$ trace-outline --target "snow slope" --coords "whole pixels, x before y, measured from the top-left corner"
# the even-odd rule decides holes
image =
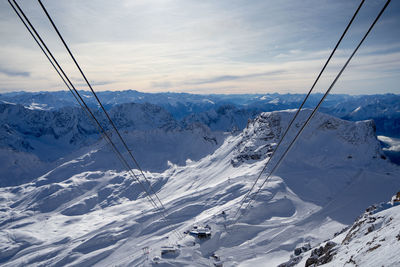
[[[167,210],[166,221],[150,205],[140,185],[123,170],[107,167],[111,166],[108,148],[101,143],[97,143],[46,174],[28,183],[18,186],[0,188],[0,263],[6,266],[42,265],[49,266],[152,266],[208,266],[222,261],[225,266],[247,266],[279,264],[287,260],[295,247],[304,242],[310,242],[313,246],[331,237],[333,233],[352,223],[354,219],[368,204],[383,201],[393,194],[400,186],[400,168],[384,159],[371,121],[353,122],[344,121],[324,114],[318,113],[280,168],[247,211],[241,209],[239,223],[233,224],[233,216],[242,198],[266,162],[269,148],[274,148],[294,111],[265,112],[249,123],[241,134],[227,137],[224,142],[214,153],[196,161],[187,161],[185,166],[172,165],[161,173],[145,173]],[[200,240],[185,233],[195,225],[211,227],[212,237],[207,240]],[[162,246],[176,245],[176,253],[161,255]],[[301,111],[300,120],[304,120],[309,111]]]

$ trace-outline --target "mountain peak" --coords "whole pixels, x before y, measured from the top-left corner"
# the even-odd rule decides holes
[[[310,159],[318,159],[319,162],[324,161],[322,164],[327,164],[323,154],[328,153],[335,153],[331,160],[334,161],[346,161],[350,160],[354,163],[356,159],[360,164],[381,156],[381,148],[375,134],[375,126],[372,120],[356,122],[352,122],[339,119],[329,115],[318,112],[306,127],[298,142],[304,148],[301,152],[296,149],[297,145],[295,145],[293,153],[307,153]],[[295,114],[295,110],[286,110],[284,111],[278,111],[261,113],[258,117],[249,121],[247,127],[243,130],[242,139],[238,145],[232,163],[235,167],[244,162],[251,163],[257,160],[262,160],[270,156],[281,138],[289,123]],[[282,153],[292,139],[310,114],[311,110],[302,110],[283,141],[280,148],[277,152]],[[351,153],[356,147],[358,151],[362,150],[362,153]],[[343,147],[345,148],[337,151],[336,147]],[[308,151],[303,151],[307,147]]]

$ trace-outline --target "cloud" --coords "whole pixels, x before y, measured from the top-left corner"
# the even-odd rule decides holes
[[[153,82],[151,83],[151,87],[160,88],[171,88],[173,86],[171,82],[169,81],[161,81],[159,82]]]
[[[286,0],[279,1],[253,0],[250,5],[245,1],[192,1],[180,0],[116,1],[112,2],[104,0],[88,1],[71,0],[67,1],[48,1],[47,6],[49,11],[57,20],[57,25],[89,78],[96,86],[95,90],[122,90],[132,88],[142,91],[158,92],[168,90],[206,93],[237,92],[250,93],[261,92],[303,92],[312,83],[358,4],[349,0],[325,1],[322,5],[319,0],[300,1]],[[398,85],[400,40],[396,30],[400,27],[399,13],[400,1],[393,2],[343,75],[337,87],[359,88],[359,92],[384,88],[389,92],[400,92]],[[0,2],[0,37],[0,62],[6,62],[0,82],[0,88],[31,90],[60,90],[64,86],[49,65],[6,2]],[[373,1],[363,6],[364,17],[359,17],[344,40],[327,70],[320,87],[325,88],[342,65],[358,37],[365,32],[365,27],[372,23],[368,19],[376,15],[376,5]],[[72,78],[78,77],[74,67],[39,6],[33,1],[23,1],[22,7],[32,19],[39,32],[43,33],[57,58]],[[79,87],[85,86],[81,79],[73,79]]]
[[[217,76],[209,78],[191,81],[186,82],[185,84],[190,85],[198,85],[216,83],[230,81],[242,79],[254,78],[257,77],[270,76],[278,74],[282,74],[286,72],[287,71],[281,70],[278,70],[274,71],[258,73],[253,73],[242,75],[227,75]]]
[[[113,84],[117,81],[89,81],[92,86],[99,86]],[[73,85],[81,87],[87,86],[87,83],[85,82],[81,82]]]
[[[30,72],[16,71],[8,69],[0,68],[0,73],[2,73],[8,76],[15,77],[28,77],[30,76]]]

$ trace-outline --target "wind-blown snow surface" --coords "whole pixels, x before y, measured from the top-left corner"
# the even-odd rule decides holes
[[[313,120],[280,168],[246,212],[242,210],[242,215],[237,224],[232,224],[234,214],[243,196],[250,187],[266,162],[268,154],[275,146],[294,111],[282,111],[262,114],[250,123],[240,135],[227,137],[222,145],[212,154],[196,162],[189,160],[185,166],[172,165],[163,173],[145,173],[167,210],[166,221],[151,207],[141,187],[125,171],[103,170],[94,171],[95,167],[110,163],[110,152],[101,143],[97,143],[85,152],[29,183],[0,189],[0,262],[5,266],[43,265],[48,266],[130,266],[160,264],[157,266],[207,266],[217,262],[216,254],[225,266],[253,264],[259,259],[264,267],[284,262],[299,243],[306,242],[316,245],[351,223],[369,204],[384,201],[400,188],[400,168],[384,159],[371,121],[349,122],[319,113]],[[211,227],[212,237],[208,240],[198,240],[187,234],[181,239],[177,236],[197,225],[207,225]],[[178,253],[161,256],[161,246],[179,244]],[[304,120],[310,111],[302,111],[300,120]]]

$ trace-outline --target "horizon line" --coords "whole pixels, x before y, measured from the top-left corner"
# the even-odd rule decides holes
[[[149,92],[141,91],[133,89],[127,89],[123,90],[99,90],[95,93],[113,93],[133,91],[138,93],[147,94],[176,94],[199,95],[213,95],[217,96],[222,95],[226,96],[233,95],[237,96],[244,95],[242,96],[249,95],[272,95],[276,94],[281,95],[304,95],[307,93],[289,93],[291,92],[283,93],[277,92],[255,93],[210,93],[195,93],[175,91],[171,91]],[[40,93],[55,93],[64,92],[71,93],[67,90],[58,90],[50,91],[46,90],[32,91],[18,90],[20,91],[10,91],[0,92],[0,95],[6,94],[10,94],[15,93],[15,94],[22,93],[27,93],[31,94]],[[391,92],[384,93],[370,93],[372,94],[364,93],[360,94],[354,93],[356,94],[344,93],[333,93],[329,95],[339,95],[358,96],[362,96],[385,95],[395,95],[400,96],[400,94],[395,93]],[[86,92],[90,93],[92,91],[88,90],[80,89],[79,92]],[[323,95],[323,92],[316,92],[311,95]]]

